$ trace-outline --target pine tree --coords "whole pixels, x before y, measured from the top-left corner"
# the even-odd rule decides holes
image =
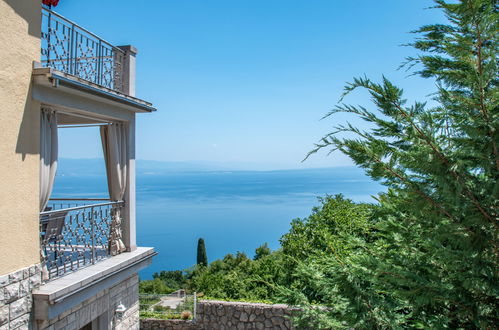
[[[198,240],[197,251],[197,264],[199,265],[206,266],[208,265],[208,261],[206,252],[205,243],[203,238],[199,238]]]
[[[321,141],[311,153],[326,148],[345,153],[370,176],[388,186],[388,192],[379,196],[379,209],[374,237],[370,242],[357,243],[359,248],[343,259],[331,256],[301,266],[300,273],[306,287],[322,293],[321,301],[314,301],[331,309],[314,308],[303,294],[295,292],[295,301],[306,307],[301,320],[313,320],[317,328],[413,328],[463,328],[494,329],[499,323],[499,225],[497,207],[499,182],[498,129],[499,104],[497,59],[499,22],[496,0],[463,0],[456,2],[437,0],[435,7],[444,11],[449,23],[424,26],[415,32],[420,36],[411,45],[421,52],[419,56],[407,60],[406,66],[422,77],[435,79],[437,89],[430,108],[426,102],[409,103],[403,97],[403,91],[384,77],[380,83],[359,77],[346,87],[344,96],[357,89],[364,89],[371,95],[372,109],[340,103],[327,117],[339,113],[353,114],[372,124],[372,130],[361,130],[348,123],[337,127]],[[353,133],[356,138],[344,138],[343,132]]]

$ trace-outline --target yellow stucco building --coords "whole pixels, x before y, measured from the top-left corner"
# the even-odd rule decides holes
[[[135,238],[135,114],[155,111],[151,104],[135,97],[135,61],[137,50],[132,46],[114,46],[34,0],[0,0],[0,16],[3,24],[0,33],[0,117],[0,288],[4,293],[0,298],[0,329],[138,329],[138,271],[149,264],[155,252],[152,248],[137,247]],[[50,196],[57,168],[58,128],[99,126],[108,180],[109,198],[96,200],[67,198],[55,200]]]

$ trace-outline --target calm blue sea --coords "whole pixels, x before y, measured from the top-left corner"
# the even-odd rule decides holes
[[[207,171],[152,174],[139,173],[137,177],[137,241],[140,246],[153,246],[159,254],[154,258],[153,265],[140,273],[142,279],[151,278],[153,273],[162,270],[184,269],[195,264],[197,239],[201,237],[205,239],[206,247],[209,260],[215,260],[229,253],[240,251],[252,256],[256,247],[267,242],[272,249],[279,248],[279,238],[288,231],[291,219],[305,217],[310,214],[312,207],[318,204],[316,197],[341,193],[347,197],[357,201],[374,201],[371,196],[382,190],[381,186],[363,175],[361,170],[351,167],[341,168],[268,171]],[[107,187],[104,175],[75,176],[62,174],[57,177],[52,197],[106,197]]]

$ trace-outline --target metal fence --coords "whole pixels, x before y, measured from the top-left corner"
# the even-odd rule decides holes
[[[60,15],[46,8],[42,8],[41,47],[41,62],[44,67],[50,67],[62,72],[67,73],[82,79],[119,92],[123,92],[123,67],[125,52],[100,38],[94,34],[72,22]]]
[[[40,213],[40,236],[42,263],[43,267],[48,271],[49,280],[62,276],[85,266],[93,264],[109,256],[109,239],[113,223],[113,217],[120,216],[124,205],[122,201],[115,202],[99,200],[87,200],[64,199],[56,201],[52,199],[45,211]]]
[[[196,293],[190,295],[183,293],[179,293],[178,291],[170,294],[139,294],[140,314],[140,318],[165,319],[174,319],[195,320],[197,311],[197,300]]]

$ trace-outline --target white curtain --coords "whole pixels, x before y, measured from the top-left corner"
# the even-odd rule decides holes
[[[41,112],[40,127],[40,207],[40,212],[44,211],[46,207],[50,197],[54,183],[57,168],[58,148],[57,121],[57,116],[54,110],[46,108],[42,108]],[[42,269],[42,280],[49,280],[47,265],[44,262]],[[43,249],[40,251],[42,260],[45,260],[45,252]]]
[[[42,212],[46,207],[51,194],[54,182],[57,168],[58,148],[57,121],[56,113],[50,109],[42,109],[41,113],[40,130],[40,211]]]
[[[111,201],[119,201],[123,200],[127,183],[128,141],[128,137],[126,125],[119,123],[113,123],[109,125],[101,126],[100,130],[104,156],[105,160],[109,193]],[[122,221],[120,208],[113,208],[112,215],[111,231],[109,241],[109,247],[111,255],[115,255],[127,250],[122,240],[121,220]]]

